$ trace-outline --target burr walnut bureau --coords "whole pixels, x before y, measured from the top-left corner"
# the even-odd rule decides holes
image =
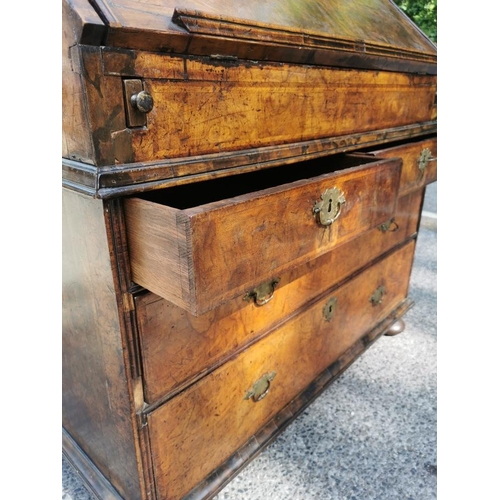
[[[402,315],[413,305],[407,294],[425,186],[437,178],[436,48],[390,0],[335,1],[273,0],[232,1],[226,0],[63,0],[63,328],[63,452],[99,499],[150,500],[207,499],[215,495],[378,337],[403,331]]]

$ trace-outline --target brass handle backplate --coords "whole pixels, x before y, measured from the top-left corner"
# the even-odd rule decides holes
[[[255,402],[261,401],[269,393],[271,381],[275,378],[277,372],[270,372],[265,374],[259,379],[255,382],[250,390],[247,390],[244,399],[247,400],[251,399]]]
[[[319,223],[324,226],[330,225],[340,216],[342,207],[346,202],[344,194],[336,187],[328,189],[321,195],[321,199],[314,205],[313,212],[316,216]]]
[[[281,278],[274,278],[270,281],[262,284],[250,291],[244,296],[244,300],[251,301],[253,299],[256,305],[261,306],[266,304],[273,298],[275,289]]]
[[[391,219],[382,224],[378,226],[378,229],[383,232],[395,232],[399,229],[399,225],[396,223],[394,218],[391,218]]]
[[[428,148],[424,148],[421,152],[417,160],[417,165],[422,175],[427,166],[430,161],[434,161],[438,158],[433,157],[432,154],[431,150]]]
[[[378,305],[382,303],[383,296],[385,295],[386,291],[384,286],[379,286],[375,291],[371,297],[370,300],[373,306]]]

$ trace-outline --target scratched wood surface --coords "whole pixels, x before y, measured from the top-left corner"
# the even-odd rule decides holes
[[[187,0],[182,7],[172,2],[117,0],[96,0],[94,9],[85,0],[64,0],[63,5],[63,157],[101,166],[109,166],[156,161],[270,146],[276,146],[377,131],[435,120],[436,48],[389,0],[379,0],[311,4],[298,0],[282,0],[264,8],[261,0],[243,4],[239,2]],[[122,85],[123,77],[138,77],[152,94],[156,103],[145,129],[126,126]],[[434,71],[368,65],[369,57],[374,57],[392,64],[408,58],[424,58]],[[308,54],[308,46],[322,40],[330,50],[347,50],[338,60],[322,59],[321,50]],[[290,64],[281,64],[280,56],[274,59],[257,47],[263,42],[267,50],[279,50]],[[248,57],[241,59],[229,53],[241,42],[247,45]],[[166,38],[158,45],[147,45],[163,28]],[[146,45],[141,49],[126,40],[136,37]],[[123,38],[119,49],[113,46],[116,37]],[[374,56],[369,56],[371,44],[377,42]],[[354,57],[368,58],[365,67]],[[293,60],[292,54],[302,54],[304,59]],[[169,51],[167,39],[173,44]]]
[[[252,288],[282,272],[314,258],[361,233],[386,221],[393,213],[397,197],[400,161],[395,159],[370,164],[373,158],[351,157],[347,156],[338,159],[328,158],[322,162],[316,161],[311,166],[299,165],[293,170],[286,168],[280,172],[263,171],[227,181],[217,180],[214,185],[189,185],[182,191],[153,192],[145,198],[129,198],[124,202],[133,281],[196,315],[210,310],[248,288]],[[326,190],[335,187],[344,193],[345,203],[337,220],[329,226],[319,225],[312,210]],[[219,191],[226,196],[234,190],[231,198],[210,202],[210,193]],[[177,209],[165,204],[174,202],[201,204],[191,208]],[[283,185],[283,179],[294,179],[295,174],[299,180]],[[323,175],[307,179],[315,171]],[[257,190],[272,181],[263,191]],[[177,218],[177,228],[173,224],[173,218]]]
[[[73,61],[79,61],[87,107],[85,118],[88,123],[80,129],[69,124],[63,127],[63,140],[91,134],[92,153],[69,143],[62,152],[69,158],[79,158],[97,165],[118,165],[130,163],[159,161],[169,159],[286,145],[334,137],[345,137],[433,121],[435,111],[436,77],[428,75],[414,75],[385,71],[368,71],[252,62],[242,63],[226,63],[208,58],[185,58],[147,52],[119,51],[88,46],[74,48]],[[124,77],[141,79],[146,91],[152,95],[155,104],[147,119],[147,127],[127,127],[122,84]],[[65,105],[78,104],[78,94]]]
[[[250,147],[254,148],[371,131],[430,120],[436,91],[434,78],[429,76],[406,75],[394,73],[328,69],[299,66],[278,66],[255,64],[251,67],[237,66],[233,68],[206,62],[180,60],[175,62],[184,70],[185,79],[174,81],[145,76],[144,86],[154,98],[155,106],[148,116],[148,127],[135,131],[131,136],[134,161],[147,161],[152,159],[229,151]],[[162,66],[149,64],[146,59],[143,64],[161,75]]]
[[[324,320],[324,310],[328,297],[320,301],[256,344],[150,414],[148,420],[158,496],[175,500],[182,497],[248,439],[330,364],[402,302],[406,295],[414,248],[414,240],[332,293],[337,300],[337,307],[331,321]],[[244,399],[247,392],[260,377],[275,371],[268,395],[258,402]],[[387,291],[379,305],[373,305],[369,299],[380,285]]]
[[[244,300],[244,296],[239,296],[214,310],[197,317],[152,293],[142,294],[136,297],[136,311],[142,354],[145,400],[150,404],[181,390],[188,384],[219,364],[249,343],[261,336],[315,298],[385,252],[401,243],[416,232],[423,190],[399,198],[394,215],[395,226],[386,231],[376,228],[366,232],[351,241],[312,261],[280,275],[280,279],[271,301],[263,306],[257,306],[254,301]]]

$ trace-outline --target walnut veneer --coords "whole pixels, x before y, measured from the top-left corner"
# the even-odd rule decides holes
[[[119,0],[63,0],[63,450],[98,499],[147,500],[210,499],[268,444],[380,335],[402,332],[402,315],[411,307],[408,288],[425,186],[437,178],[436,101],[436,48],[390,0],[315,2],[284,0],[246,2],[186,0],[180,5],[170,2]]]

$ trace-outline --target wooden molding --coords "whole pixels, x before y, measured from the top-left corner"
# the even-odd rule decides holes
[[[62,448],[64,456],[68,459],[68,461],[75,470],[77,474],[82,480],[85,487],[100,500],[124,500],[85,453],[74,440],[66,430],[62,427]]]
[[[284,27],[271,24],[232,18],[220,15],[211,15],[207,13],[194,10],[175,8],[172,17],[172,21],[190,33],[211,36],[249,40],[262,43],[264,41],[271,44],[283,44],[296,49],[305,47],[317,49],[327,49],[358,53],[370,56],[379,56],[425,62],[436,64],[437,55],[426,52],[401,48],[377,43],[372,43],[359,40],[337,37],[326,34],[304,29],[295,29],[291,27]]]
[[[289,144],[185,158],[99,167],[63,158],[62,163],[62,183],[65,187],[102,200],[141,192],[211,179],[286,164],[290,164],[333,154],[352,151],[406,139],[437,133],[437,121],[432,121],[413,125],[344,136],[313,140]]]

